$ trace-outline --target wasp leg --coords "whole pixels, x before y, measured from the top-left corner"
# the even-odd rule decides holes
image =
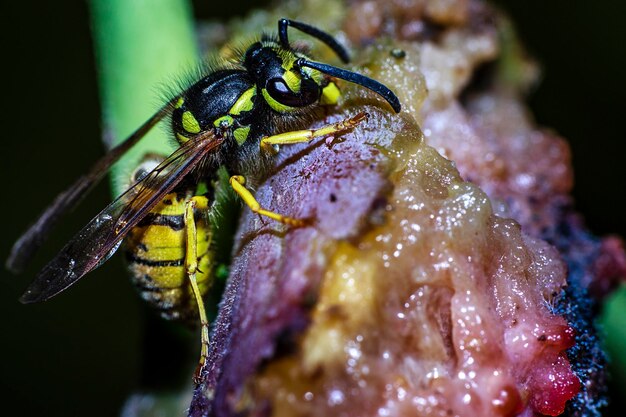
[[[197,239],[197,231],[194,216],[195,208],[208,209],[205,198],[197,198],[195,197],[186,202],[184,219],[186,236],[186,249],[185,262],[186,272],[190,282],[193,293],[196,299],[201,325],[201,353],[199,362],[194,374],[194,382],[199,383],[204,366],[208,357],[209,339],[209,326],[203,299],[196,278],[196,274],[198,270]]]
[[[328,136],[336,136],[352,130],[361,122],[367,118],[367,113],[361,112],[354,116],[335,123],[330,124],[314,130],[301,130],[283,133],[263,138],[260,142],[260,146],[263,151],[271,153],[276,153],[274,145],[296,144],[310,141],[317,138]]]
[[[230,184],[233,189],[243,200],[253,212],[259,214],[259,215],[268,217],[284,224],[296,227],[301,227],[307,225],[306,221],[285,216],[262,208],[259,203],[245,186],[245,177],[238,175],[230,176]]]

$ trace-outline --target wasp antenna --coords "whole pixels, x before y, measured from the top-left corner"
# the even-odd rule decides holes
[[[350,61],[349,55],[347,51],[334,37],[327,33],[310,25],[301,22],[290,20],[285,18],[281,18],[278,23],[278,27],[279,39],[282,47],[286,49],[291,48],[288,39],[287,28],[290,26],[316,38],[331,48],[344,63],[349,63]]]
[[[297,64],[300,66],[305,66],[314,69],[331,76],[360,85],[376,93],[384,98],[390,105],[397,114],[401,111],[401,106],[398,98],[390,89],[383,84],[375,80],[358,73],[332,66],[327,64],[300,59]]]

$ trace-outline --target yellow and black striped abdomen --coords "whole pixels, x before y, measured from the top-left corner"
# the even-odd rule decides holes
[[[172,320],[195,321],[198,316],[198,308],[187,273],[186,262],[186,233],[184,216],[186,204],[190,199],[205,199],[207,197],[170,193],[135,227],[130,231],[125,241],[125,252],[134,283],[142,298],[154,306],[164,318]],[[199,289],[203,296],[207,293],[213,282],[213,263],[211,247],[211,232],[204,213],[197,209],[194,215],[197,232],[196,236],[197,242],[198,270],[196,276]],[[207,207],[206,201],[202,206]]]

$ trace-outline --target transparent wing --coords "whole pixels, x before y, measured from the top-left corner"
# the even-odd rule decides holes
[[[94,186],[98,184],[114,163],[143,137],[161,120],[169,113],[173,99],[158,111],[123,142],[112,149],[97,162],[86,175],[79,177],[76,182],[58,195],[52,203],[14,244],[5,265],[7,269],[15,273],[21,272],[47,238],[54,227],[66,212],[71,211]]]
[[[160,164],[150,173],[110,204],[73,237],[53,260],[46,265],[30,285],[20,299],[24,303],[29,303],[47,300],[70,286],[107,259],[116,248],[127,233],[133,227],[181,181],[192,169],[200,164],[204,157],[222,143],[221,139],[217,139],[209,132],[188,141]]]

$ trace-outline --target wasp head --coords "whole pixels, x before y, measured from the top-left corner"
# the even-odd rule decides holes
[[[281,113],[304,107],[318,102],[321,96],[323,88],[328,84],[328,78],[315,69],[301,66],[300,63],[307,59],[306,55],[291,48],[286,48],[274,40],[263,40],[250,46],[245,54],[244,66],[253,79],[262,95],[271,108]]]

